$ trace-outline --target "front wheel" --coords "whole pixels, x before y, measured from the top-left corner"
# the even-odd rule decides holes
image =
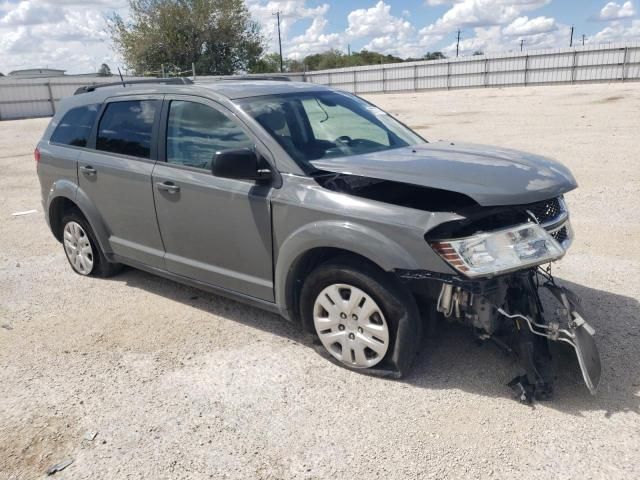
[[[413,297],[402,289],[388,274],[364,262],[344,260],[321,265],[309,275],[304,284],[301,294],[301,312],[306,328],[315,332],[324,348],[339,363],[349,368],[389,373],[399,377],[409,369],[417,351],[419,332],[419,315]]]

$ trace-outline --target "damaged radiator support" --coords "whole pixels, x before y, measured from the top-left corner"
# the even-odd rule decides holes
[[[543,317],[538,284],[532,281],[537,272],[533,271],[526,276],[521,274],[503,280],[490,298],[472,293],[459,286],[443,283],[437,301],[437,310],[443,314],[445,318],[458,320],[481,331],[480,338],[492,338],[495,333],[499,331],[505,319],[513,320],[520,340],[520,361],[528,375],[514,379],[510,384],[519,394],[521,400],[530,402],[533,397],[547,397],[551,392],[551,380],[542,367],[548,355],[546,346],[536,348],[537,341],[531,335],[571,345],[576,354],[584,382],[591,393],[595,394],[599,385],[601,374],[601,366],[599,354],[593,338],[595,331],[586,321],[580,311],[578,298],[568,289],[558,286],[548,272],[541,275],[546,279],[541,288],[546,288],[559,303],[556,313],[557,319],[551,321]],[[526,305],[535,305],[535,311],[527,311]],[[522,282],[523,288],[512,286],[518,282]],[[521,326],[527,330],[522,332]]]

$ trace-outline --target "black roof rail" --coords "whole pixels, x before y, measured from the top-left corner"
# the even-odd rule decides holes
[[[73,94],[76,95],[91,92],[103,87],[118,86],[125,86],[137,84],[160,84],[183,85],[190,85],[194,83],[190,78],[182,77],[175,77],[173,78],[157,78],[138,80],[127,80],[123,81],[97,84],[84,86],[77,89]]]
[[[291,81],[290,77],[283,75],[254,75],[249,74],[245,75],[222,76],[213,80],[218,81],[222,81],[229,80],[233,81],[240,80],[255,80],[278,81]]]

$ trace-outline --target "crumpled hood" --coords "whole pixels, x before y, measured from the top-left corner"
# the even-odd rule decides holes
[[[385,151],[353,156],[315,160],[311,162],[314,167],[321,170],[394,181],[461,193],[470,197],[482,206],[515,205],[532,203],[560,195],[577,187],[577,183],[569,170],[562,164],[540,156],[514,150],[472,144],[441,142],[435,142]]]

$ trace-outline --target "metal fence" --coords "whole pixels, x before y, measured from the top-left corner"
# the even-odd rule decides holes
[[[476,56],[430,61],[421,61],[286,74],[292,80],[328,85],[358,94],[415,91],[419,90],[585,83],[590,82],[612,82],[640,80],[640,42],[634,43],[605,45]],[[117,77],[65,77],[25,79],[7,78],[0,79],[0,120],[49,116],[54,114],[60,99],[72,95],[79,86],[91,84],[117,81]],[[196,77],[196,83],[209,83],[226,77],[205,77]]]
[[[73,76],[61,76],[59,77],[50,77],[21,79],[17,77],[0,77],[0,120],[43,117],[52,116],[55,112],[59,101],[64,98],[73,95],[76,89],[82,86],[103,83],[117,82],[118,77]],[[127,77],[128,80],[133,80],[141,77]]]
[[[640,43],[576,47],[572,48],[474,56],[431,61],[422,61],[307,72],[304,77],[307,82],[328,85],[358,94],[370,93],[482,87],[520,86],[550,84],[569,84],[585,82],[606,82],[640,80]]]

